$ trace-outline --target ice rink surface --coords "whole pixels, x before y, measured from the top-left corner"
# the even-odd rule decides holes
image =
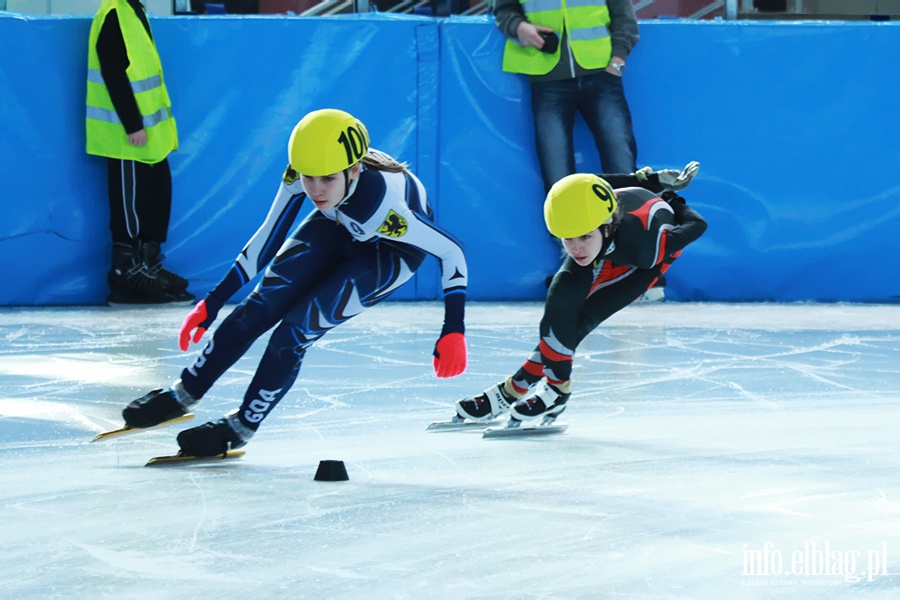
[[[148,457],[175,452],[179,425],[91,444],[96,432],[119,425],[121,408],[133,398],[170,383],[194,358],[177,350],[176,332],[187,309],[5,309],[0,312],[0,576],[3,598],[771,598],[900,598],[900,305],[657,304],[628,307],[599,328],[578,348],[574,372],[575,395],[562,419],[570,428],[561,435],[515,440],[484,440],[478,432],[427,433],[428,423],[450,418],[456,399],[479,392],[514,371],[536,343],[539,304],[473,304],[467,310],[470,367],[462,377],[438,381],[431,372],[430,354],[442,322],[440,303],[394,303],[375,308],[330,333],[310,351],[296,385],[255,436],[241,460],[167,468],[144,468]],[[197,425],[237,407],[264,347],[258,342],[197,406]],[[312,477],[321,459],[344,460],[349,482],[316,482]]]

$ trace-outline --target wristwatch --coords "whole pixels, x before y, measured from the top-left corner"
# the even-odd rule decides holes
[[[624,72],[625,68],[625,64],[623,63],[616,63],[610,62],[609,65],[618,71],[620,75]]]

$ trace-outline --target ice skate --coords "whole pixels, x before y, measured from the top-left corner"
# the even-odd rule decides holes
[[[665,292],[666,280],[664,276],[660,276],[654,285],[646,291],[634,301],[634,304],[642,304],[660,302],[665,301]]]
[[[462,420],[469,420],[477,422],[490,421],[508,412],[515,399],[505,391],[505,381],[490,388],[478,396],[461,400],[456,403],[457,417]]]
[[[654,287],[649,289],[636,299],[633,303],[640,304],[644,304],[648,303],[661,302],[665,300],[665,288],[661,287]]]
[[[546,383],[534,394],[518,400],[510,408],[510,417],[515,420],[522,421],[532,421],[543,417],[542,425],[550,424],[566,409],[566,405],[571,393],[565,393],[552,384]]]
[[[187,414],[189,410],[198,400],[191,397],[183,388],[179,379],[169,390],[155,389],[144,396],[129,403],[123,411],[123,417],[127,427],[132,428],[145,428],[152,427]]]
[[[510,405],[516,400],[504,390],[505,381],[490,388],[478,396],[461,400],[456,403],[456,413],[450,421],[434,422],[427,427],[427,431],[448,431],[462,429],[482,429],[493,424],[502,415],[507,413]]]
[[[231,412],[223,418],[178,433],[177,439],[180,449],[180,456],[200,457],[225,456],[231,451],[245,446],[255,432],[244,425],[237,419],[237,410]]]
[[[565,410],[570,393],[562,391],[554,385],[544,382],[536,393],[520,399],[513,403],[509,411],[510,416],[505,426],[488,428],[484,431],[483,438],[519,437],[560,433],[567,429],[568,425],[556,422],[557,417]],[[537,419],[541,419],[540,423],[533,424]]]

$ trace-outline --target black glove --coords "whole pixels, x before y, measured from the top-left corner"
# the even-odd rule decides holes
[[[661,196],[672,208],[675,218],[676,225],[683,225],[688,221],[699,217],[686,203],[685,198],[670,190],[663,193]]]
[[[674,207],[675,204],[685,205],[686,203],[685,199],[672,190],[667,190],[662,193],[660,197]]]

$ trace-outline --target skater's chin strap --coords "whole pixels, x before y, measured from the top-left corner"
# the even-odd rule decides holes
[[[339,206],[351,196],[355,192],[359,182],[360,177],[358,175],[355,179],[349,180],[349,174],[350,168],[344,171],[346,193],[336,206]]]

